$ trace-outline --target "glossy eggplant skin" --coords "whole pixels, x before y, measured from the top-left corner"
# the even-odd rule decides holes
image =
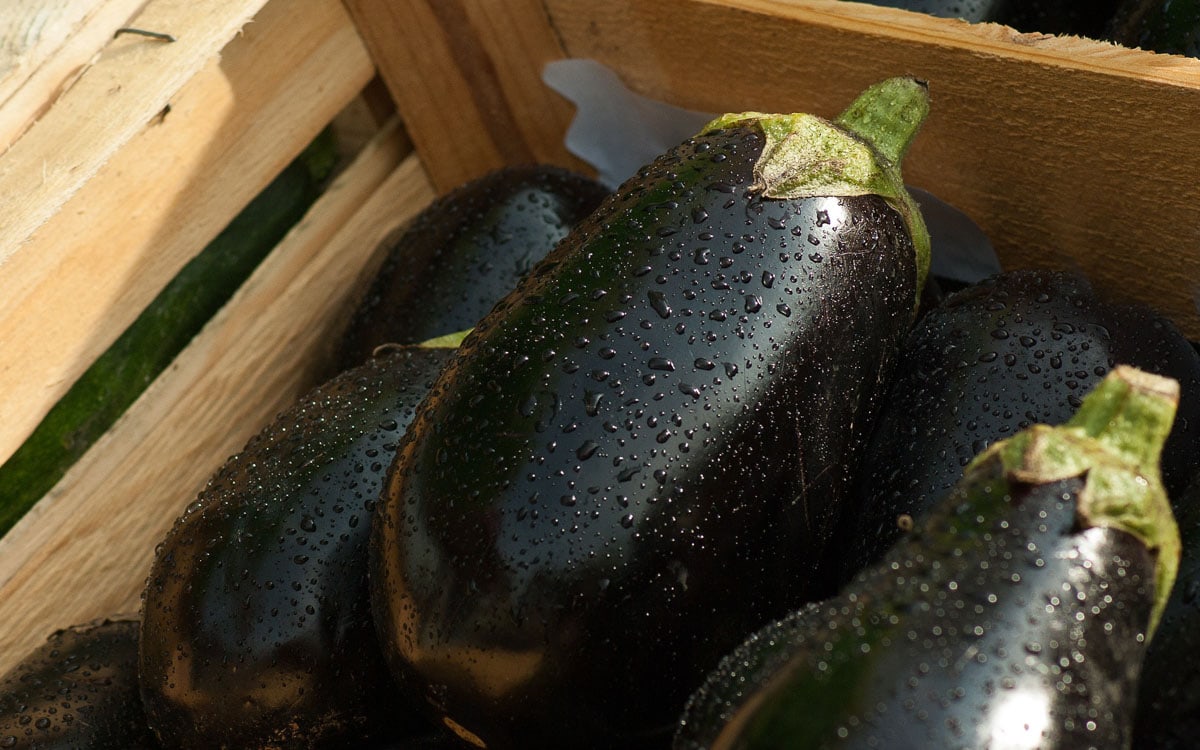
[[[675,740],[674,750],[730,750],[886,747],[901,750],[1001,747],[1099,749],[1128,747],[1140,664],[1154,595],[1154,556],[1143,542],[1125,531],[1096,526],[1081,529],[1075,507],[1083,483],[1079,476],[1035,485],[1009,481],[999,471],[987,471],[963,481],[926,521],[898,543],[881,562],[861,572],[837,597],[800,611],[757,632],[724,660],[690,701]]]
[[[899,8],[945,18],[956,18],[972,22],[982,22],[993,21],[998,12],[1012,0],[870,0],[872,4]]]
[[[138,622],[132,619],[108,619],[57,631],[0,679],[0,748],[20,750],[149,750],[159,747],[148,727],[138,692],[137,665]]]
[[[1162,473],[1167,492],[1173,496],[1186,488],[1200,454],[1200,356],[1172,322],[1144,306],[1114,303],[1101,298],[1083,276],[1075,273],[1035,269],[1005,272],[952,294],[921,319],[905,341],[891,385],[868,446],[854,492],[854,511],[848,514],[839,549],[840,581],[845,582],[858,570],[878,559],[902,534],[898,518],[918,519],[957,482],[969,460],[989,445],[1035,423],[1063,423],[1076,411],[1082,397],[1119,362],[1179,380],[1182,393],[1175,424],[1163,454]]]
[[[1136,750],[1188,750],[1195,748],[1200,732],[1200,473],[1186,490],[1171,501],[1180,532],[1182,551],[1177,578],[1156,633],[1149,645],[1142,667],[1142,677],[1135,718],[1132,746]]]
[[[994,22],[1010,26],[1021,32],[1032,33],[1085,36],[1092,38],[1101,38],[1116,9],[1119,0],[869,0],[874,4],[905,9],[945,18],[958,18],[971,22]]]
[[[990,20],[1010,26],[1022,32],[1031,33],[1080,36],[1095,39],[1103,38],[1108,25],[1116,10],[1120,0],[1008,0]]]
[[[1125,0],[1118,8],[1108,29],[1107,38],[1125,46],[1149,50],[1161,53],[1182,55],[1200,58],[1200,0]]]
[[[158,546],[144,593],[140,652],[141,692],[152,728],[167,746],[182,748],[301,748],[339,746],[423,726],[416,712],[399,702],[374,635],[367,584],[367,540],[387,464],[419,401],[452,353],[451,349],[406,347],[348,371],[303,396],[220,468]]]
[[[339,371],[361,363],[383,344],[414,344],[473,327],[575,225],[594,210],[610,190],[591,178],[555,166],[535,164],[498,169],[467,183],[436,200],[387,241],[384,261],[351,319],[336,360]]]
[[[853,458],[916,304],[918,278],[911,237],[898,212],[880,197],[769,199],[750,189],[764,137],[755,125],[742,125],[698,135],[643,168],[585,221],[468,336],[414,422],[389,475],[372,542],[372,595],[388,661],[405,680],[420,683],[435,714],[492,747],[661,748],[692,685],[748,631],[808,599],[829,593],[812,574],[853,469]]]

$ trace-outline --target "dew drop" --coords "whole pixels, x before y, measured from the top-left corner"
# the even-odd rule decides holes
[[[670,317],[672,311],[666,300],[666,296],[663,292],[651,290],[648,294],[649,302],[651,306],[660,317],[665,319]]]
[[[594,391],[585,391],[584,401],[585,407],[585,411],[588,416],[596,416],[599,411],[599,406],[603,397],[603,393]]]

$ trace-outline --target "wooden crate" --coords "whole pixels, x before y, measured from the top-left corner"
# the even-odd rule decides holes
[[[1123,49],[1101,42],[1034,35],[835,0],[212,0],[92,0],[50,3],[36,15],[41,33],[15,66],[0,70],[0,458],[7,458],[68,386],[180,268],[325,125],[361,97],[376,73],[385,81],[400,117],[378,125],[325,195],[228,305],[126,415],[0,544],[0,673],[58,626],[136,609],[154,545],[219,463],[306,388],[354,288],[374,266],[378,239],[442,192],[501,164],[539,160],[584,168],[562,145],[573,109],[539,80],[545,62],[566,57],[599,59],[638,92],[691,109],[838,112],[863,86],[889,76],[909,73],[930,81],[934,110],[905,164],[906,178],[966,211],[988,233],[1006,265],[1059,265],[1084,269],[1103,287],[1155,304],[1200,339],[1194,280],[1200,273],[1200,61]],[[112,32],[122,25],[169,33],[175,42]]]

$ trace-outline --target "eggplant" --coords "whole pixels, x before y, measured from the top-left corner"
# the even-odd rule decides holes
[[[399,231],[384,241],[384,261],[350,319],[335,360],[337,372],[360,364],[379,347],[390,344],[413,344],[471,328],[575,225],[594,210],[610,190],[589,177],[550,165],[534,164],[497,169],[467,183],[434,201]]]
[[[898,164],[928,109],[927,86],[912,79],[893,79],[870,88],[833,123],[810,115],[728,114],[651,163],[622,185],[473,330],[424,402],[391,467],[371,541],[371,595],[385,652],[398,681],[420,692],[436,719],[482,747],[638,748],[665,744],[690,687],[747,631],[824,592],[814,571],[899,343],[914,316],[928,267],[928,234],[900,178]]]
[[[22,750],[150,750],[159,746],[148,726],[139,696],[137,671],[138,625],[136,619],[112,618],[58,630],[0,679],[0,748]]]
[[[1002,273],[952,294],[920,320],[903,345],[892,383],[865,453],[863,469],[855,484],[853,508],[842,531],[836,567],[841,582],[878,558],[903,534],[902,525],[919,518],[960,478],[964,466],[991,443],[1036,423],[1062,423],[1074,413],[1082,397],[1119,362],[1178,380],[1182,393],[1175,423],[1163,454],[1162,476],[1168,492],[1172,497],[1187,487],[1200,455],[1200,356],[1173,322],[1144,305],[1118,302],[1099,295],[1081,273],[1030,269]]]
[[[1175,381],[1121,366],[1108,375],[1064,426],[1035,425],[984,450],[934,510],[879,563],[863,571],[834,598],[799,611],[754,633],[726,658],[690,699],[675,737],[674,750],[750,750],[758,748],[1121,748],[1129,746],[1139,672],[1146,645],[1161,617],[1179,562],[1179,536],[1157,468],[1179,391]]]
[[[871,4],[904,9],[944,18],[956,18],[971,22],[981,22],[992,21],[997,13],[1009,0],[870,0]]]
[[[1182,55],[1200,58],[1200,0],[1126,0],[1120,4],[1107,29],[1106,38],[1121,45],[1149,50],[1161,53]]]
[[[900,8],[941,17],[962,19],[971,22],[992,22],[1007,25],[1021,32],[1081,36],[1100,39],[1116,10],[1118,0],[869,0],[873,4]]]
[[[1012,27],[1020,32],[1080,36],[1095,39],[1102,39],[1108,24],[1116,11],[1119,0],[1008,0],[991,20]]]
[[[1181,539],[1181,558],[1176,580],[1154,638],[1149,644],[1142,666],[1142,676],[1134,722],[1132,747],[1138,750],[1187,750],[1195,747],[1200,733],[1200,473],[1186,491],[1171,500]]]
[[[141,693],[151,727],[166,744],[178,748],[307,748],[405,736],[408,730],[427,727],[420,714],[398,700],[374,634],[367,583],[367,541],[386,466],[416,407],[451,354],[451,347],[405,347],[353,368],[309,392],[255,436],[214,474],[157,548],[144,591],[139,658]]]

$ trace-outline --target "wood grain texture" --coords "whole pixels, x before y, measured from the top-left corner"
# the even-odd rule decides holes
[[[995,24],[976,25],[888,8],[833,0],[662,0],[653,4],[628,0],[545,0],[552,22],[568,56],[596,59],[614,68],[635,91],[686,107],[709,111],[805,111],[834,116],[865,86],[888,76],[910,74],[930,81],[933,111],[904,165],[906,179],[965,210],[990,236],[1006,267],[1057,265],[1081,269],[1106,291],[1152,303],[1176,320],[1192,338],[1200,338],[1196,301],[1200,271],[1200,61],[1130,50],[1091,40],[1019,33]]]
[[[0,268],[27,240],[31,234],[44,223],[110,159],[114,152],[144,129],[146,125],[197,72],[210,62],[262,7],[267,0],[216,0],[199,4],[189,0],[151,0],[131,22],[138,27],[178,35],[178,42],[167,43],[128,34],[111,41],[96,61],[34,126],[8,150],[0,164],[0,194],[6,198],[0,205]]]
[[[81,73],[111,38],[145,4],[146,0],[6,0],[0,8],[0,153],[4,152],[58,97]]]
[[[331,331],[342,324],[354,300],[348,294],[364,270],[378,261],[376,249],[384,235],[433,199],[433,189],[415,157],[402,161],[407,146],[394,122],[372,141],[218,315],[116,425],[0,543],[0,675],[56,628],[116,613],[135,613],[155,545],[213,472],[267,422],[313,385],[310,367]]]
[[[189,259],[202,249],[364,86],[373,73],[372,63],[338,0],[290,0],[268,4],[242,34],[195,72],[185,85],[170,94],[170,113],[141,122],[140,130],[108,159],[88,181],[0,267],[0,339],[6,342],[0,361],[0,418],[0,461],[7,459],[76,379],[96,359]],[[16,148],[0,161],[4,170]]]
[[[540,0],[418,0],[398,3],[387,0],[344,0],[385,80],[416,147],[441,193],[505,164],[537,162],[556,163],[585,172],[588,168],[564,149],[563,136],[573,114],[572,106],[540,82],[544,63],[563,57]]]

